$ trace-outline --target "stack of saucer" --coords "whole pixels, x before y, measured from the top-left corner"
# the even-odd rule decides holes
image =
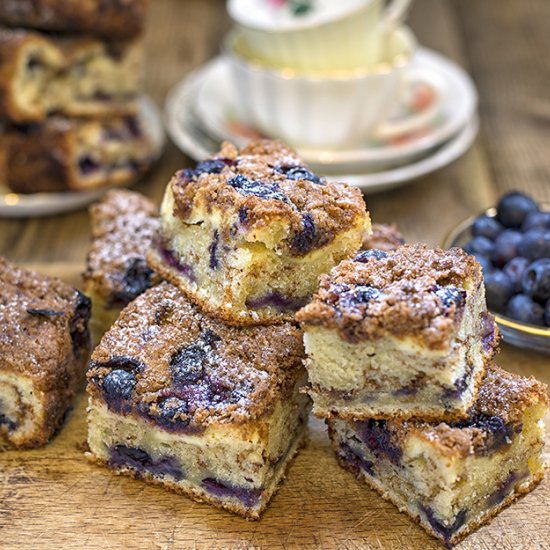
[[[334,65],[323,66],[311,52],[312,48],[300,50],[300,37],[306,35],[310,47],[313,31],[323,37],[315,43],[321,43],[350,23],[344,17],[349,11],[353,19],[362,19],[363,26],[370,24],[362,10],[370,11],[379,3],[374,0],[340,2],[340,10],[336,15],[333,2],[327,16],[324,1],[304,2],[311,10],[293,19],[286,13],[297,3],[256,0],[236,0],[229,3],[230,13],[238,25],[225,42],[224,54],[184,78],[169,94],[166,105],[166,118],[171,137],[184,152],[196,159],[204,158],[217,150],[221,141],[228,140],[241,145],[258,136],[280,138],[292,144],[314,170],[336,180],[345,180],[370,192],[383,190],[405,183],[449,164],[467,150],[478,132],[477,95],[471,79],[460,67],[436,52],[418,46],[409,28],[395,22],[396,12],[375,14],[384,33],[378,57],[364,67],[339,69]],[[286,43],[293,42],[295,64],[273,37],[283,35]],[[325,55],[333,63],[347,58],[341,46],[338,59]],[[264,21],[261,16],[262,7],[271,11]],[[351,30],[346,26],[346,44]],[[383,19],[392,16],[393,25]],[[263,29],[268,23],[277,28]],[[349,51],[359,49],[350,44]]]

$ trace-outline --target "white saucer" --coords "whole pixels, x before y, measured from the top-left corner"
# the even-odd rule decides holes
[[[456,134],[472,118],[477,106],[477,93],[469,76],[459,67],[439,54],[422,47],[416,54],[411,65],[411,73],[428,73],[433,81],[439,82],[438,88],[441,95],[441,108],[426,118],[426,126],[413,134],[401,136],[398,140],[367,140],[357,148],[342,150],[319,150],[298,148],[298,153],[313,169],[327,173],[339,173],[362,170],[374,171],[408,163],[424,155]],[[194,108],[202,126],[219,141],[228,140],[242,146],[251,138],[260,136],[239,113],[238,98],[234,88],[228,60],[223,57],[218,57],[190,75],[185,81],[196,95]],[[401,118],[406,118],[417,96],[408,93],[410,105],[402,105],[395,109]],[[177,87],[181,94],[186,92],[186,85]],[[428,105],[425,110],[430,110]]]
[[[0,183],[0,217],[7,218],[40,217],[69,212],[80,209],[95,201],[105,193],[106,188],[83,192],[38,193],[30,194],[18,194],[12,192]],[[165,145],[166,138],[162,122],[162,117],[158,107],[148,96],[143,96],[140,100],[140,115],[144,130],[149,136],[155,148],[155,159],[159,159]]]
[[[474,115],[457,134],[448,141],[436,148],[426,156],[407,165],[374,173],[359,173],[344,175],[330,175],[329,178],[334,181],[343,181],[360,188],[366,192],[379,192],[403,185],[412,180],[424,176],[449,164],[466,152],[473,142],[479,129],[478,115]],[[195,160],[199,161],[214,154],[219,150],[220,140],[213,137],[205,130],[194,111],[196,88],[186,80],[179,83],[168,95],[165,108],[165,124],[168,132],[175,144],[186,154]],[[320,174],[326,175],[327,170],[318,170]]]

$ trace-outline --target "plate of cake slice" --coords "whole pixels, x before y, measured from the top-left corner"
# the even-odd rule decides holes
[[[76,209],[94,200],[107,188],[131,184],[141,177],[159,157],[164,143],[164,135],[158,109],[142,91],[143,51],[139,30],[143,15],[143,6],[132,5],[125,16],[134,22],[125,30],[119,27],[122,14],[118,8],[111,6],[112,21],[105,22],[106,12],[93,3],[81,8],[68,18],[62,4],[54,2],[46,8],[23,6],[15,11],[12,4],[0,8],[0,16],[10,24],[12,20],[29,19],[28,26],[8,27],[0,28],[0,116],[4,124],[0,136],[0,217],[42,216]],[[94,34],[78,34],[75,30],[77,16],[83,29],[96,18],[103,23]],[[106,39],[100,29],[107,30],[117,36]],[[51,28],[62,28],[64,32],[50,33]]]

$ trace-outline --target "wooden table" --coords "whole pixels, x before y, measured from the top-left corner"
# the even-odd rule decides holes
[[[321,424],[313,420],[311,442],[291,468],[288,479],[261,522],[249,523],[211,508],[93,467],[83,461],[81,446],[85,438],[84,402],[82,398],[61,434],[43,450],[20,453],[5,453],[0,459],[0,548],[19,548],[272,548],[426,549],[441,547],[406,518],[335,465]],[[474,147],[456,163],[407,187],[366,198],[374,220],[397,222],[409,239],[436,244],[452,224],[490,204],[504,191],[517,188],[531,193],[539,200],[550,202],[550,93],[550,66],[547,53],[550,48],[550,3],[544,0],[417,0],[409,20],[421,43],[440,51],[461,64],[471,73],[480,91],[482,131]],[[218,53],[220,40],[229,27],[222,0],[153,0],[147,37],[147,91],[161,105],[168,89],[191,70]],[[41,269],[77,282],[89,238],[88,216],[83,212],[38,220],[0,221],[0,253],[15,261],[41,263]],[[550,481],[459,546],[463,549],[550,549]],[[550,361],[547,357],[504,346],[500,360],[503,367],[550,381]],[[159,201],[171,173],[191,161],[170,145],[160,165],[136,188]]]

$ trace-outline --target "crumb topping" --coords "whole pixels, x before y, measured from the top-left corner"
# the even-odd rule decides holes
[[[201,162],[194,170],[185,169],[178,172],[169,184],[175,199],[175,214],[186,222],[203,210],[209,213],[216,209],[222,212],[227,224],[221,228],[222,237],[239,234],[250,234],[274,224],[283,224],[286,228],[281,242],[294,256],[302,256],[331,242],[338,233],[351,229],[361,223],[367,224],[368,217],[361,192],[344,184],[332,184],[314,174],[303,164],[294,151],[277,141],[261,140],[251,143],[240,150],[230,143],[224,143],[219,153],[211,159]]]
[[[510,444],[512,436],[521,431],[524,412],[529,407],[539,403],[548,406],[547,386],[532,377],[524,377],[504,371],[495,365],[488,368],[480,389],[478,398],[470,410],[466,419],[452,424],[442,423],[435,425],[420,424],[414,425],[414,432],[425,440],[437,446],[443,454],[465,456],[472,454],[485,454]]]
[[[463,312],[467,295],[476,291],[482,283],[482,275],[480,267],[476,260],[457,248],[446,251],[429,248],[424,244],[403,245],[395,251],[362,251],[352,260],[344,261],[320,279],[320,286],[312,301],[297,313],[296,319],[306,327],[318,325],[337,330],[343,339],[353,343],[363,339],[377,339],[389,334],[399,338],[412,337],[421,344],[433,349],[444,349],[450,345]]]
[[[0,351],[0,370],[15,372],[32,378],[34,384],[43,391],[69,383],[62,375],[75,354],[81,353],[78,347],[87,348],[87,324],[90,306],[88,299],[69,285],[58,279],[53,279],[31,271],[17,267],[0,257]]]
[[[151,201],[141,194],[125,190],[112,190],[90,208],[92,241],[87,257],[87,267],[83,277],[86,287],[91,288],[106,301],[108,306],[124,306],[147,288],[158,281],[158,278],[148,266],[145,257],[158,232],[160,225],[157,208]]]
[[[289,323],[266,327],[235,328],[226,326],[200,313],[177,288],[167,283],[162,283],[143,294],[128,306],[94,352],[88,375],[88,392],[104,401],[117,412],[126,413],[133,411],[169,429],[201,429],[212,423],[241,423],[258,418],[272,410],[276,398],[298,380],[302,373],[303,348],[301,331]]]
[[[362,249],[367,250],[372,249],[385,251],[386,252],[394,250],[406,243],[405,240],[400,232],[394,224],[372,224],[372,235],[366,234],[363,241]]]

